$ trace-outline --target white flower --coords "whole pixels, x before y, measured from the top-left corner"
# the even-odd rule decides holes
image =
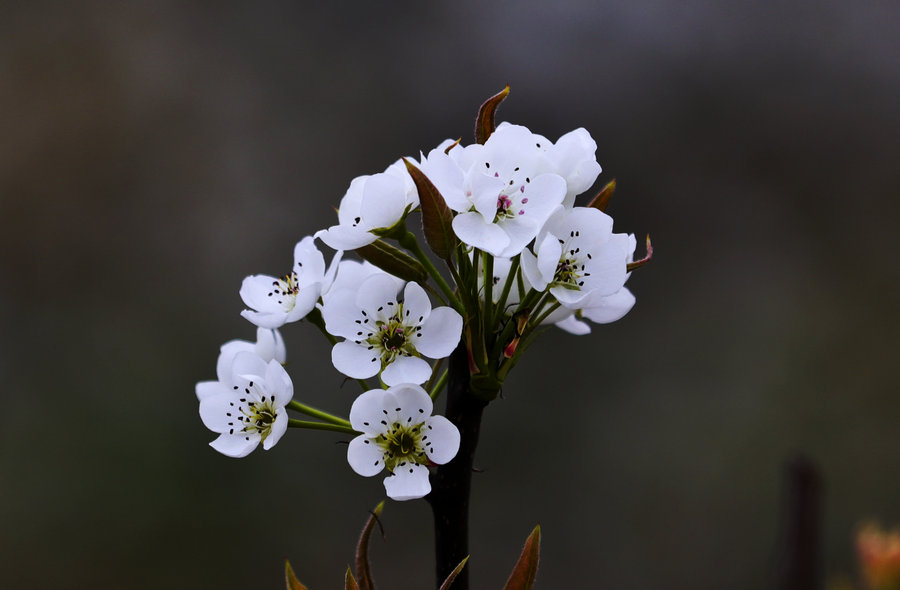
[[[576,335],[583,335],[591,332],[590,325],[580,319],[585,318],[599,324],[611,323],[620,319],[626,315],[635,304],[635,296],[624,286],[618,291],[613,294],[599,297],[588,302],[589,306],[578,310],[564,319],[555,323],[559,328]]]
[[[405,214],[418,206],[418,192],[402,161],[398,161],[391,165],[385,172],[372,175],[361,176],[354,179],[341,201],[338,211],[338,224],[318,232],[314,235],[335,250],[354,250],[375,241],[378,236],[371,231],[391,227],[401,220]]]
[[[405,286],[402,302],[398,299],[398,284],[396,278],[383,272],[369,277],[354,289],[344,289],[332,292],[322,310],[327,332],[347,339],[335,345],[332,351],[332,363],[342,373],[353,378],[364,379],[382,372],[381,379],[388,385],[403,383],[423,383],[431,376],[431,365],[419,355],[435,359],[445,358],[455,349],[461,337],[462,317],[450,307],[432,308],[424,289],[412,281]]]
[[[294,250],[294,264],[291,272],[280,279],[266,275],[253,275],[245,278],[240,289],[240,296],[249,309],[242,311],[241,315],[256,325],[263,328],[277,328],[286,323],[297,321],[306,316],[314,307],[322,292],[326,290],[330,285],[342,252],[336,254],[327,272],[323,254],[316,248],[313,237],[307,236],[297,243]]]
[[[352,428],[363,433],[349,442],[347,457],[350,466],[358,474],[368,477],[376,475],[386,468],[391,473],[383,480],[387,495],[396,500],[406,500],[424,497],[431,491],[428,464],[443,464],[449,462],[458,452],[460,437],[458,429],[443,416],[432,416],[432,399],[419,385],[399,384],[386,390],[378,389],[365,392],[354,401],[349,415]]]
[[[251,352],[266,362],[274,359],[281,364],[286,363],[286,348],[280,332],[276,329],[257,328],[257,341],[253,343],[241,340],[231,340],[221,346],[216,369],[218,381],[211,381],[199,382],[196,387],[198,401],[219,391],[219,383],[225,384],[228,388],[232,386],[231,380],[232,376],[231,371],[235,356],[241,352]]]
[[[402,279],[398,278],[375,266],[367,261],[360,262],[353,260],[342,260],[338,266],[334,280],[329,291],[322,296],[323,303],[327,306],[332,294],[340,292],[347,289],[355,291],[368,278],[375,275],[381,275],[392,278],[396,285],[396,291],[402,289],[405,283]]]
[[[522,253],[521,266],[530,283],[539,291],[549,288],[550,293],[565,307],[572,310],[593,307],[601,298],[614,294],[622,288],[627,277],[627,264],[634,248],[634,238],[627,235],[612,233],[612,218],[594,208],[577,207],[570,210],[561,209],[549,220],[536,241],[536,256],[528,251]]]
[[[200,415],[205,427],[221,435],[209,445],[223,454],[233,457],[243,457],[250,453],[261,441],[266,451],[275,445],[287,429],[288,417],[285,406],[292,399],[293,389],[292,382],[284,369],[277,360],[265,361],[254,353],[243,351],[235,354],[227,379],[218,381],[201,393],[199,383],[197,393],[200,400]]]

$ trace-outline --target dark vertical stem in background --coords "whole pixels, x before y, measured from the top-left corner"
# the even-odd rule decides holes
[[[432,490],[427,498],[432,508],[434,521],[437,588],[441,585],[449,573],[469,554],[468,539],[469,503],[473,463],[479,435],[482,413],[488,403],[473,395],[470,389],[468,354],[463,341],[450,357],[447,391],[447,405],[445,416],[459,429],[461,436],[460,448],[456,457],[448,463],[438,467],[431,480]],[[453,583],[453,590],[468,590],[468,567],[465,567]]]
[[[775,590],[821,590],[823,584],[820,540],[821,528],[822,481],[818,471],[812,461],[803,456],[798,456],[787,462],[785,469],[785,480],[780,528],[780,542],[775,565]]]

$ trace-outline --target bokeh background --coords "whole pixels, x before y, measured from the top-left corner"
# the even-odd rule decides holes
[[[240,315],[239,283],[246,274],[284,272],[296,240],[334,222],[334,209],[352,179],[451,137],[470,141],[476,107],[509,82],[513,91],[498,115],[553,138],[582,125],[597,139],[602,183],[616,177],[619,190],[610,208],[618,231],[652,234],[657,256],[629,282],[639,301],[627,318],[579,339],[553,330],[537,343],[486,414],[473,499],[472,577],[476,588],[500,588],[529,530],[540,522],[545,533],[539,587],[758,589],[770,585],[778,538],[784,460],[801,453],[817,464],[824,482],[822,572],[854,575],[852,532],[864,517],[900,524],[900,405],[897,234],[900,174],[900,4],[885,1],[609,2],[240,2],[8,2],[0,11],[0,588],[281,588],[283,556],[311,588],[337,588],[368,510],[383,497],[380,478],[360,479],[347,467],[339,435],[293,430],[272,450],[234,461],[212,451],[197,412],[193,383],[214,377],[218,346],[231,338],[253,339],[254,330]],[[373,542],[373,570],[384,588],[427,588],[432,582],[430,511],[422,501],[386,505],[384,538]],[[357,390],[330,367],[328,347],[314,329],[301,323],[284,329],[297,398],[345,413]]]

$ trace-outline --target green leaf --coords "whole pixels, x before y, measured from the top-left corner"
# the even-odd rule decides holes
[[[359,587],[355,579],[352,574],[350,566],[348,566],[345,575],[345,590],[359,590]]]
[[[411,177],[417,187],[422,215],[423,234],[430,248],[443,260],[449,260],[457,241],[455,234],[452,229],[453,214],[440,193],[423,172],[404,158],[403,160]]]
[[[439,590],[449,590],[452,583],[465,566],[470,556],[467,556],[460,562],[448,576],[441,586],[440,586]]]
[[[501,102],[506,98],[510,91],[509,84],[503,90],[486,100],[480,107],[477,115],[474,134],[476,142],[480,144],[484,144],[495,130],[495,113]]]
[[[592,207],[604,212],[605,212],[609,202],[615,191],[616,187],[616,180],[613,179],[603,187],[603,188],[591,201],[588,205],[588,207]]]
[[[306,586],[299,582],[295,575],[293,570],[288,560],[285,558],[285,570],[286,586],[287,590],[308,590]]]
[[[649,234],[646,237],[646,249],[647,253],[645,257],[637,261],[627,264],[627,270],[629,272],[646,264],[652,259],[653,250]]]
[[[526,541],[521,554],[511,574],[504,587],[504,590],[530,590],[533,586],[537,571],[539,559],[540,547],[540,524],[534,528]]]
[[[360,257],[381,269],[405,281],[411,281],[421,283],[426,282],[428,275],[426,270],[420,262],[402,250],[393,246],[382,240],[378,240],[355,250]]]
[[[385,501],[381,501],[372,512],[361,534],[357,548],[356,555],[356,573],[359,579],[358,581],[360,590],[374,590],[374,584],[372,580],[368,558],[368,551],[369,539],[375,524],[383,509]]]

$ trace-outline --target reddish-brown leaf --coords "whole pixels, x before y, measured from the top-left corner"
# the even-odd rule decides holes
[[[454,568],[440,587],[439,590],[449,590],[452,583],[465,566],[470,556],[467,556]]]
[[[476,142],[480,144],[484,144],[495,130],[495,114],[501,102],[508,96],[510,89],[508,84],[503,90],[486,100],[480,107],[477,115],[474,134]]]
[[[646,237],[646,250],[647,252],[645,257],[637,261],[632,262],[627,264],[627,269],[629,272],[646,264],[652,259],[653,250],[649,234]]]
[[[603,188],[591,201],[588,205],[588,207],[592,207],[604,212],[605,212],[609,202],[615,191],[616,187],[616,180],[613,179],[603,187]]]
[[[375,524],[383,509],[384,503],[382,500],[375,508],[372,512],[361,534],[357,548],[356,555],[356,573],[360,590],[374,590],[374,584],[372,580],[370,568],[368,560],[368,551],[369,539]]]
[[[417,188],[419,197],[422,214],[423,234],[430,248],[443,260],[449,260],[456,243],[456,236],[452,229],[453,214],[440,193],[437,189],[421,170],[404,158],[407,169]]]
[[[288,560],[285,558],[285,567],[286,589],[289,590],[308,590],[306,586],[299,582],[295,575],[293,570]]]
[[[345,575],[345,590],[359,590],[359,587],[351,571],[351,569],[348,565]]]
[[[538,567],[540,548],[540,524],[534,528],[526,541],[521,554],[511,574],[504,587],[504,590],[532,590]]]

